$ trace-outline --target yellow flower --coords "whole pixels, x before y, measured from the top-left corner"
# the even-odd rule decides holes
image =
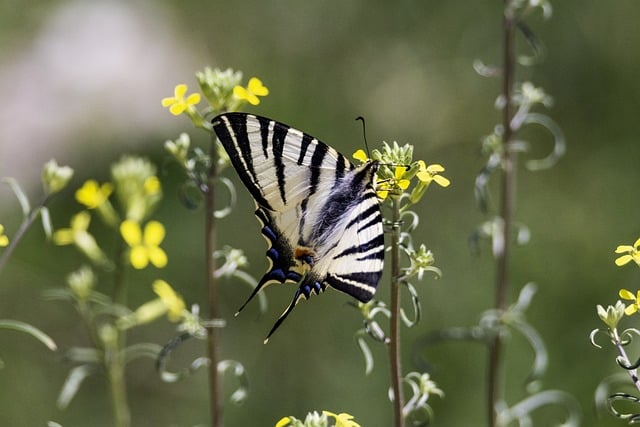
[[[407,169],[407,167],[403,166],[396,166],[394,173],[395,183],[400,189],[405,190],[409,187],[410,183],[410,180],[406,179],[404,179],[404,175]]]
[[[155,280],[152,286],[154,291],[159,297],[145,303],[140,306],[133,312],[120,318],[117,325],[120,329],[127,329],[139,325],[149,323],[166,314],[169,320],[173,322],[177,322],[181,320],[186,313],[185,304],[180,295],[176,293],[170,285],[165,280]]]
[[[93,261],[100,264],[107,264],[109,262],[92,235],[88,231],[91,217],[88,211],[82,211],[72,217],[70,224],[70,228],[65,228],[55,231],[52,237],[55,244],[60,245],[66,245],[73,244],[89,257]]]
[[[331,412],[327,411],[323,411],[323,415],[334,417],[336,421],[335,423],[335,427],[361,427],[357,422],[353,421],[353,416],[349,414],[345,413],[335,414]]]
[[[157,176],[151,176],[147,178],[146,178],[143,185],[145,193],[148,195],[156,195],[161,192],[161,185],[160,181]]]
[[[130,261],[132,266],[137,269],[144,269],[150,261],[154,266],[161,268],[167,265],[167,256],[163,249],[159,247],[165,236],[165,227],[159,222],[155,221],[151,221],[145,226],[143,234],[140,226],[137,222],[130,220],[124,220],[120,227],[121,234],[126,243],[130,246]]]
[[[376,194],[381,200],[385,200],[390,192],[400,194],[410,186],[410,179],[406,179],[405,177],[408,167],[399,165],[393,169],[393,177],[385,178],[377,177],[376,186]],[[362,163],[371,162],[364,150],[359,149],[351,156]],[[391,171],[390,167],[387,168]]]
[[[627,316],[630,316],[640,310],[640,289],[635,295],[626,289],[622,289],[619,291],[619,295],[622,299],[632,301],[632,303],[626,307],[624,311]]]
[[[393,178],[378,178],[376,186],[376,191],[377,195],[381,200],[385,200],[390,192],[395,195],[399,195],[410,186],[410,180],[403,177],[408,168],[404,166],[396,166],[394,170],[394,174]]]
[[[174,87],[174,97],[169,97],[163,98],[161,102],[163,107],[168,107],[172,115],[179,115],[200,102],[201,97],[199,93],[190,94],[185,100],[185,95],[187,91],[187,84],[180,84]]]
[[[434,181],[438,184],[443,187],[447,187],[450,185],[450,181],[446,178],[438,174],[442,172],[446,169],[439,164],[434,164],[427,166],[423,160],[418,161],[419,165],[419,170],[415,175],[423,182],[428,184],[432,181]]]
[[[4,227],[1,223],[0,225],[0,247],[6,247],[9,243],[9,239],[4,233]]]
[[[72,217],[70,224],[70,228],[66,228],[58,230],[53,234],[53,241],[58,245],[68,245],[84,239],[86,234],[88,234],[87,230],[90,223],[90,214],[86,211],[82,211]]]
[[[615,260],[615,264],[618,266],[622,266],[628,263],[633,260],[636,264],[640,265],[640,253],[639,249],[640,243],[640,238],[635,241],[634,246],[626,245],[620,245],[616,248],[615,253],[624,254]]]
[[[154,291],[160,298],[167,309],[167,314],[170,321],[177,322],[181,319],[186,306],[183,300],[172,288],[165,280],[156,280],[152,286]]]
[[[376,185],[376,194],[380,200],[384,200],[387,198],[389,191],[391,188],[387,180],[382,182]]]
[[[291,417],[287,416],[281,419],[276,423],[275,427],[284,427],[290,424],[291,420]]]
[[[76,191],[75,196],[76,200],[90,209],[94,209],[102,205],[109,197],[113,190],[113,187],[111,183],[105,183],[100,186],[96,180],[87,180],[83,185],[83,186]]]
[[[240,86],[235,86],[233,89],[233,93],[235,97],[241,100],[245,100],[254,106],[259,104],[260,102],[259,96],[267,96],[269,92],[268,88],[264,86],[261,80],[255,77],[253,77],[249,80],[247,88]]]
[[[351,156],[357,160],[361,161],[363,163],[370,161],[367,155],[363,149],[359,149]]]

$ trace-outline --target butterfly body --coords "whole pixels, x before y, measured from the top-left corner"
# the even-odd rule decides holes
[[[262,226],[262,233],[269,245],[267,252],[269,268],[247,301],[265,286],[275,283],[295,282],[299,285],[291,303],[276,322],[269,335],[279,326],[300,300],[322,292],[329,286],[346,293],[363,302],[370,300],[374,294],[382,273],[384,250],[382,219],[373,184],[378,163],[370,162],[356,167],[334,149],[307,134],[267,118],[241,113],[228,113],[213,118],[213,128],[229,156],[232,164],[256,202],[256,215]]]

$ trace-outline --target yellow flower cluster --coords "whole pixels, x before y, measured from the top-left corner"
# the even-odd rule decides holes
[[[412,150],[407,146],[401,147],[396,144],[392,148],[385,143],[385,150],[381,153],[374,149],[374,159],[381,163],[376,182],[376,193],[381,200],[385,200],[390,195],[399,196],[409,188],[413,177],[418,177],[418,183],[411,193],[411,202],[416,203],[430,184],[434,182],[443,187],[448,187],[450,183],[449,179],[439,174],[445,170],[440,164],[428,165],[422,160],[412,162],[410,158]],[[371,161],[363,150],[359,149],[352,156],[363,163]],[[398,160],[402,161],[402,164],[397,164]],[[387,169],[392,173],[385,173]]]
[[[197,74],[198,82],[211,109],[217,113],[225,111],[237,111],[245,103],[255,106],[260,105],[260,98],[269,95],[269,90],[258,77],[250,78],[246,87],[237,84],[241,78],[241,73],[235,73],[231,70],[224,71],[207,69]],[[187,95],[188,88],[186,84],[178,84],[174,89],[174,96],[162,98],[161,103],[163,107],[168,107],[171,114],[178,116],[184,113],[190,118],[197,127],[207,128],[208,124],[204,121],[203,114],[198,111],[196,106],[201,100],[201,96],[198,92]]]

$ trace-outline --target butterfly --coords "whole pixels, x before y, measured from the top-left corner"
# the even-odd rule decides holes
[[[294,282],[298,287],[291,302],[274,324],[266,338],[265,343],[301,300],[322,292],[328,287],[341,291],[362,302],[368,302],[374,295],[383,270],[384,238],[382,217],[374,186],[375,174],[379,164],[374,160],[359,166],[352,165],[346,157],[314,137],[272,119],[244,113],[224,113],[212,119],[213,130],[228,154],[231,163],[256,203],[255,214],[262,227],[261,231],[268,244],[267,255],[269,268],[238,312],[265,286],[276,283]]]

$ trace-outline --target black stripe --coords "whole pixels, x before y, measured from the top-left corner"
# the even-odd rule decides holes
[[[351,246],[345,249],[340,253],[333,257],[334,260],[349,255],[363,253],[375,248],[380,247],[384,248],[384,234],[380,233],[373,238],[367,242],[361,243],[357,245]]]
[[[256,117],[260,125],[260,133],[262,145],[263,154],[266,160],[269,158],[268,153],[269,128],[270,120],[262,117]]]
[[[372,222],[378,221],[381,216],[379,206],[377,200],[369,207],[354,218],[348,223],[346,227],[347,229],[366,220],[370,217],[373,217]],[[361,202],[362,204],[364,200],[366,200],[372,197],[365,197]],[[358,231],[359,231],[367,227],[360,227]],[[375,194],[372,195],[375,197]]]
[[[303,231],[305,226],[307,209],[309,199],[308,197],[301,201],[300,206],[298,232],[299,236],[298,240],[298,244],[302,246],[306,246],[304,239]]]
[[[370,185],[373,180],[373,176],[379,164],[375,161],[371,161],[365,165],[362,169],[355,174],[353,181],[353,187],[362,187],[363,181],[366,186]]]
[[[243,114],[225,114],[217,117],[212,120],[213,128],[220,141],[227,152],[232,163],[242,181],[258,204],[268,209],[273,210],[268,202],[263,196],[257,178],[253,164],[253,159],[247,129],[247,121],[253,119]],[[234,142],[233,136],[237,142],[237,146]]]
[[[341,179],[344,176],[346,159],[345,158],[342,154],[338,153],[338,158],[336,162],[336,171],[335,175],[336,181]]]
[[[317,191],[317,187],[321,171],[321,166],[328,150],[328,146],[321,144],[316,144],[313,155],[312,155],[310,167],[311,167],[310,188],[309,197]]]
[[[367,255],[362,256],[357,258],[357,261],[376,260],[384,261],[384,247],[382,246],[378,252],[373,252]]]
[[[370,273],[355,273],[347,275],[339,275],[331,274],[326,277],[325,282],[334,288],[348,294],[362,302],[367,302],[373,297],[373,293],[361,288],[354,286],[346,281],[347,280],[363,284],[369,286],[376,288],[382,274],[381,272],[372,272]]]
[[[357,232],[359,233],[368,228],[372,226],[374,226],[382,222],[382,216],[379,210],[380,209],[375,209],[378,211],[375,213],[372,212],[372,216],[371,219],[363,224],[358,223],[359,227],[358,226]],[[365,215],[362,220],[366,219]],[[374,207],[378,208],[378,206]]]
[[[272,138],[272,147],[274,158],[274,164],[280,195],[284,205],[287,205],[285,190],[285,167],[282,158],[284,147],[284,142],[289,129],[288,127],[282,126],[274,126]]]
[[[306,155],[307,150],[310,144],[313,139],[311,136],[303,133],[303,136],[301,142],[300,152],[299,157],[297,163],[298,165],[302,165],[303,162]]]

